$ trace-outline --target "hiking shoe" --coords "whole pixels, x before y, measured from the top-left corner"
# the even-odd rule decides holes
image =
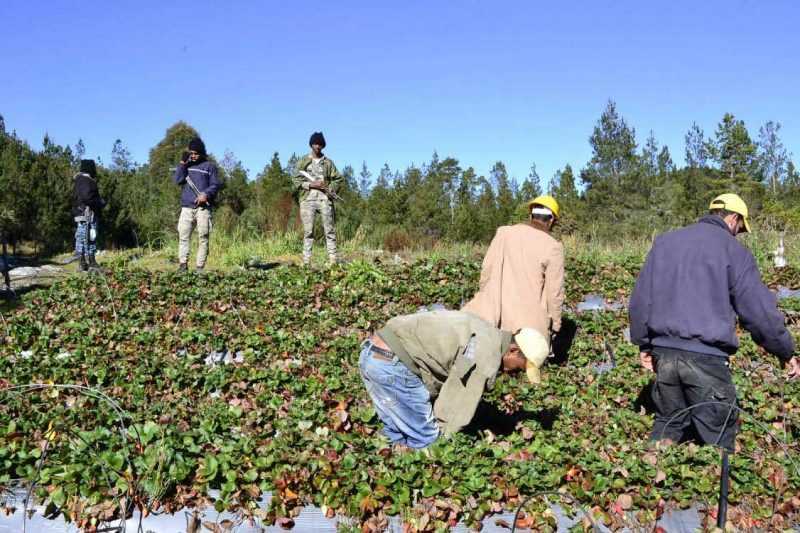
[[[197,272],[203,272],[204,270],[204,265],[202,266],[197,266],[196,269]]]
[[[81,272],[88,272],[89,268],[89,264],[87,262],[85,255],[81,255],[79,259],[79,263],[78,270]]]
[[[188,270],[188,265],[185,263],[180,263],[178,268],[178,272],[187,272]]]

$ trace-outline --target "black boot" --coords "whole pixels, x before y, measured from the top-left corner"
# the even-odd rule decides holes
[[[178,272],[186,272],[188,271],[188,267],[187,263],[180,263],[178,268]]]
[[[100,270],[100,265],[96,262],[95,255],[89,255],[88,258],[88,265],[89,269],[94,270]]]
[[[86,272],[89,270],[89,266],[87,262],[86,257],[85,255],[81,254],[79,260],[79,271],[82,272]]]

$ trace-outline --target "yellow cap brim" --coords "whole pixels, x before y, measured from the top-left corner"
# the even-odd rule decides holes
[[[536,384],[541,382],[540,368],[543,364],[549,353],[549,344],[546,338],[539,332],[531,328],[523,328],[513,337],[526,359],[526,374],[530,382]]]
[[[534,363],[530,361],[527,361],[526,366],[526,375],[530,383],[535,384],[541,384],[541,375],[540,368]]]
[[[744,225],[746,232],[750,233],[751,231],[751,229],[749,221],[747,216],[743,216],[742,218],[743,218]]]

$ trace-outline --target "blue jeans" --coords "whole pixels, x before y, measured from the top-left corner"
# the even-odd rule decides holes
[[[439,435],[439,430],[433,415],[433,410],[430,398],[430,394],[420,378],[412,372],[395,356],[389,361],[373,357],[373,344],[369,341],[365,341],[360,356],[359,365],[362,378],[378,415],[384,424],[383,433],[394,443],[402,444],[414,448],[423,448],[433,443]]]
[[[85,222],[78,222],[75,235],[75,255],[86,255],[90,256],[96,254],[96,242],[90,239],[89,231],[93,230],[97,234],[97,222],[95,220],[89,223]]]

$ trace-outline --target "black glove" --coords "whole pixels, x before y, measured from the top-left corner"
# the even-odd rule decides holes
[[[181,162],[182,164],[186,164],[189,161],[190,155],[189,151],[184,151],[181,156]]]

